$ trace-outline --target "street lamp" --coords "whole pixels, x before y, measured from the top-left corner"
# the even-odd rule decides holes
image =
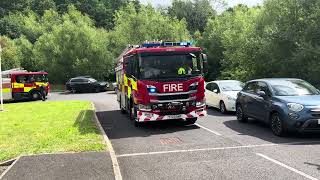
[[[2,82],[3,84],[2,76],[1,61],[2,51],[1,42],[0,45],[0,99],[1,103],[0,112],[4,111],[3,102],[3,89]]]

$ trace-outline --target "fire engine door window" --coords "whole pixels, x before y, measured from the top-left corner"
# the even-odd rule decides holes
[[[30,79],[30,76],[26,75],[20,75],[16,77],[16,82],[19,83],[30,83],[32,79]]]

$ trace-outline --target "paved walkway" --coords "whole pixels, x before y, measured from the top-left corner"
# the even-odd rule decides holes
[[[88,152],[84,153],[76,153],[40,155],[29,156],[21,157],[14,165],[4,176],[1,180],[39,180],[50,179],[69,180],[74,179],[79,180],[83,180],[96,179],[94,180],[106,179],[110,180],[114,179],[113,169],[111,159],[108,152]]]

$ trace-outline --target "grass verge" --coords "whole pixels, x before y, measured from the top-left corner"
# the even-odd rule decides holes
[[[5,104],[5,111],[0,113],[0,162],[6,160],[22,155],[26,155],[43,153],[66,152],[100,151],[105,150],[106,148],[101,135],[93,120],[94,116],[94,110],[90,102],[82,101],[61,101],[59,102],[39,102],[25,103]]]

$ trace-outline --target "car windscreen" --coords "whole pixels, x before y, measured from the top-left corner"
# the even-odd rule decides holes
[[[276,96],[294,96],[313,95],[319,95],[319,91],[313,86],[305,81],[301,80],[274,80],[276,81],[271,81],[270,84]]]
[[[244,86],[244,84],[242,82],[238,81],[232,81],[228,82],[221,82],[220,81],[219,86],[222,91],[241,91]]]
[[[202,62],[199,53],[189,53],[185,54],[154,54],[142,55],[139,61],[140,69],[140,77],[143,79],[160,79],[177,78],[194,76],[201,75],[202,71]]]

